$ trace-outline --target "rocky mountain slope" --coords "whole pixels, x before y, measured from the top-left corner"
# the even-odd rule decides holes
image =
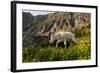
[[[34,16],[30,13],[23,12],[23,47],[28,47],[33,46],[34,48],[34,45],[45,45],[49,44],[50,34],[52,32],[65,31],[69,31],[75,33],[76,36],[80,36],[84,34],[89,34],[90,32],[91,18],[91,14],[89,13],[82,13],[76,12],[78,13],[73,12],[75,13],[71,12],[57,12],[51,13],[44,15],[40,15]]]

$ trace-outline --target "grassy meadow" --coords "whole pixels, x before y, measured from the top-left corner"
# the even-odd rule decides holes
[[[83,35],[85,36],[78,37],[77,40],[77,45],[71,45],[70,47],[66,48],[66,49],[61,47],[55,48],[54,46],[52,47],[53,46],[44,47],[30,48],[23,48],[23,62],[37,62],[52,61],[62,61],[67,60],[65,61],[69,60],[67,61],[72,60],[86,60],[91,58],[90,54],[91,56],[91,51],[90,47],[91,49],[90,42],[90,36],[88,35]]]

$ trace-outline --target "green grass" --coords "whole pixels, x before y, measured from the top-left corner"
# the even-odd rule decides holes
[[[90,36],[89,35],[85,35],[83,36],[77,37],[77,44],[76,45],[72,45],[68,48],[64,49],[66,48],[57,47],[59,48],[53,47],[55,46],[51,47],[53,46],[43,47],[29,48],[23,48],[23,62],[37,62],[52,61],[63,61],[67,60],[65,61],[69,60],[67,61],[72,60],[87,60],[91,58],[90,54],[91,56],[91,48],[90,44],[91,46],[90,42],[91,44],[90,40]]]

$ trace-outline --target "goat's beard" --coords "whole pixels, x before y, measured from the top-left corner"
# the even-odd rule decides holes
[[[54,41],[55,40],[50,40],[51,45]]]

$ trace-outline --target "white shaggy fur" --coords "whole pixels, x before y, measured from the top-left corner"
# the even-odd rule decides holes
[[[71,40],[75,43],[76,43],[76,41],[73,33],[69,32],[64,32],[60,31],[62,32],[58,32],[53,35],[51,35],[50,42],[51,43],[53,43],[55,39],[56,41],[57,39],[56,46],[57,47],[58,47],[58,43],[63,42],[64,42],[65,47],[66,49],[66,41]]]

